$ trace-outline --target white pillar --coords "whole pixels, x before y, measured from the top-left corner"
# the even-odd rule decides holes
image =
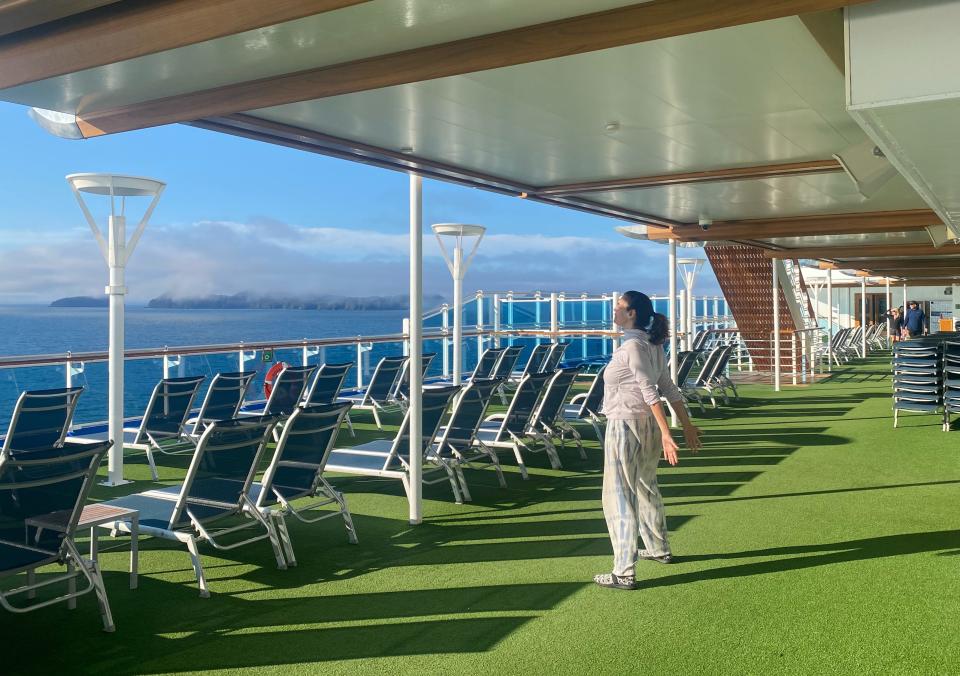
[[[680,316],[679,321],[682,333],[683,332],[682,349],[689,350],[688,342],[689,336],[689,319],[688,315],[689,309],[689,305],[687,301],[687,294],[686,290],[680,290],[679,294]]]
[[[887,313],[891,312],[892,299],[889,276],[885,280],[885,300]],[[889,348],[891,341],[890,330],[890,321],[884,318],[886,325],[887,345]]]
[[[558,294],[555,292],[551,292],[550,297],[550,323],[551,341],[554,345],[560,342],[557,333],[559,329],[558,298]]]
[[[453,276],[454,293],[453,324],[453,378],[452,382],[457,385],[461,384],[462,370],[462,320],[463,310],[462,287],[463,278],[461,272],[463,260],[463,252],[462,247],[456,246],[452,254],[454,271]]]
[[[483,300],[483,291],[477,291],[476,298],[477,307],[476,311],[477,317],[477,331],[481,333],[477,337],[477,353],[478,363],[481,354],[483,354],[485,337],[482,333],[484,325]]]
[[[410,342],[409,387],[409,453],[410,471],[409,504],[409,520],[411,524],[419,524],[422,520],[422,355],[423,351],[422,298],[422,177],[410,173],[409,181],[410,279],[409,326]],[[455,364],[457,381],[459,383],[459,360]],[[455,326],[460,326],[459,302]],[[459,341],[455,352],[459,359]]]
[[[774,383],[775,391],[779,392],[781,388],[780,340],[779,294],[779,281],[777,259],[772,259],[772,291],[773,313],[773,351]]]
[[[108,437],[116,443],[109,453],[108,466],[108,485],[118,485],[127,483],[123,477],[124,360],[124,316],[125,276],[126,240],[125,217],[110,215],[108,224],[109,284],[104,291],[109,297],[108,400]]]
[[[866,289],[866,277],[862,277],[861,280],[861,355],[864,359],[867,355],[867,349],[866,332],[867,327],[866,314]]]
[[[833,323],[833,298],[832,275],[832,269],[827,269],[827,294],[828,316],[828,371],[832,372],[833,358],[833,338],[834,334]]]
[[[449,342],[449,307],[443,303],[442,312],[442,329],[443,337],[441,342],[442,348],[442,374],[444,378],[449,377],[450,373]]]
[[[614,312],[620,297],[619,291],[613,291],[611,294],[611,328],[617,336],[611,338],[611,352],[619,346],[620,342],[619,338],[620,334],[620,331],[617,326],[613,321]]]
[[[669,242],[668,265],[668,320],[670,328],[669,344],[670,348],[670,369],[671,379],[676,383],[678,376],[678,355],[677,326],[677,265],[676,242],[673,238]],[[672,411],[672,425],[677,426],[676,413]],[[677,383],[681,388],[683,383]]]

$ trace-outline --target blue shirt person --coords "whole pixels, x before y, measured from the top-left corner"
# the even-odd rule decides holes
[[[918,336],[923,334],[926,318],[924,313],[918,306],[916,302],[910,302],[909,307],[905,314],[904,324],[909,331],[911,336]]]

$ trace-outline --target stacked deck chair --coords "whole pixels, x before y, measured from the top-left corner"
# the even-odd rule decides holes
[[[582,459],[587,459],[579,433],[563,420],[562,412],[568,395],[573,384],[580,371],[580,366],[556,370],[548,382],[545,391],[531,419],[529,434],[541,441],[548,454],[556,463],[555,469],[561,468],[559,454],[552,440],[560,439],[561,447],[565,447],[565,440],[567,433],[572,436],[579,450]]]
[[[901,342],[896,344],[893,359],[893,396],[894,428],[897,428],[899,411],[909,411],[925,413],[937,413],[941,403],[941,367],[939,353],[939,345],[926,345]]]
[[[259,462],[278,417],[262,416],[216,421],[205,430],[194,452],[186,477],[181,485],[134,494],[103,503],[139,511],[139,533],[171,540],[185,545],[191,557],[201,596],[208,597],[209,593],[197,544],[205,541],[221,552],[263,540],[269,540],[279,568],[285,569],[286,565],[281,545],[272,520],[265,516],[250,497],[250,490]],[[262,531],[239,541],[227,542],[233,535],[250,527],[257,528]],[[130,533],[129,522],[118,521],[113,525],[116,530]]]
[[[407,411],[394,439],[379,439],[351,447],[336,448],[330,454],[326,467],[328,471],[348,474],[400,479],[409,502],[410,498],[409,462],[410,439],[409,430],[411,414]],[[461,389],[457,386],[423,389],[421,441],[419,451],[423,458],[433,442],[445,411],[452,397]],[[456,497],[458,493],[457,481],[448,475],[439,480],[449,479]],[[424,483],[436,483],[425,478]],[[437,470],[447,470],[441,466]]]
[[[283,545],[287,566],[297,565],[285,517],[292,516],[302,523],[311,524],[331,517],[342,516],[346,528],[349,542],[354,544],[358,542],[352,518],[343,495],[332,487],[322,475],[330,453],[336,442],[340,426],[351,407],[350,403],[308,405],[295,411],[284,426],[271,461],[260,482],[253,482],[249,497],[263,514],[276,522],[275,529]],[[335,506],[335,511],[320,509],[331,504]],[[292,504],[308,498],[313,500],[304,504]]]
[[[92,444],[67,443],[57,446],[20,451],[6,449],[0,453],[0,581],[0,605],[10,612],[23,613],[64,602],[72,609],[78,597],[93,590],[98,600],[105,631],[114,632],[114,625],[100,570],[95,562],[80,555],[74,542],[75,530],[97,470],[112,443],[106,441]],[[52,599],[36,600],[36,590],[67,582],[66,592]],[[45,575],[37,581],[38,570],[53,563],[66,566],[66,574]],[[16,578],[25,573],[27,583],[11,586],[4,578]],[[81,590],[75,589],[78,575],[87,581]]]
[[[960,342],[945,341],[942,346],[942,365],[941,369],[942,377],[943,427],[943,431],[950,431],[950,413],[960,412]]]
[[[606,367],[605,364],[594,377],[586,393],[582,393],[575,396],[564,406],[561,414],[564,421],[568,424],[580,421],[590,422],[602,449],[604,442],[603,427],[605,420],[601,412],[604,393],[604,385],[603,378]]]
[[[1,450],[5,452],[11,449],[28,450],[53,447],[62,445],[71,423],[83,387],[77,387],[27,391],[22,392],[17,400]]]
[[[237,417],[249,387],[257,372],[245,372],[217,373],[211,382],[196,417],[190,417],[187,423],[190,438],[198,441],[199,437],[207,426],[214,421],[230,419]]]
[[[304,398],[304,405],[309,406],[323,404],[332,404],[336,403],[349,372],[353,366],[352,362],[331,364],[324,364],[320,366],[314,379]],[[356,436],[350,418],[348,413],[345,419],[352,436]]]
[[[541,373],[543,370],[543,366],[553,347],[552,344],[547,343],[534,346],[523,370],[519,375],[513,374],[511,379],[518,383],[528,375]]]
[[[124,427],[123,446],[145,451],[153,481],[159,480],[154,452],[173,453],[186,450],[192,451],[196,442],[187,432],[188,422],[195,397],[204,376],[192,376],[186,377],[161,379],[154,388],[139,426],[135,427]],[[107,431],[90,437],[101,440],[107,435]]]
[[[513,451],[521,475],[524,480],[528,479],[527,469],[521,452],[521,448],[531,451],[525,440],[530,438],[530,424],[547,382],[555,374],[549,373],[530,373],[523,378],[516,389],[505,413],[488,417],[481,425],[476,434],[476,445],[494,450],[501,449],[508,449]],[[551,456],[551,464],[555,460]]]
[[[408,406],[410,383],[410,368],[411,360],[406,358],[396,382],[392,395],[399,405],[404,412]],[[421,376],[424,380],[427,372],[436,356],[436,353],[423,353],[421,359]]]
[[[395,384],[408,357],[383,357],[377,365],[369,383],[361,394],[339,398],[339,401],[348,401],[353,404],[353,409],[370,410],[379,431],[383,429],[379,413],[398,408],[399,404],[394,397]]]
[[[717,408],[716,395],[719,391],[724,397],[726,402],[727,400],[720,386],[712,379],[725,350],[729,356],[730,348],[721,346],[712,349],[707,356],[698,374],[691,382],[693,383],[685,382],[682,388],[688,395],[692,397],[691,392],[697,393],[698,390],[704,390],[707,396],[711,401],[713,408]]]
[[[426,460],[444,468],[452,485],[455,499],[458,503],[473,500],[462,470],[463,466],[471,467],[479,460],[494,466],[500,487],[507,487],[496,452],[482,444],[476,444],[477,432],[484,418],[491,399],[502,383],[502,379],[478,379],[472,381],[455,396],[451,414],[445,425],[439,428],[435,441],[428,450]],[[454,475],[461,485],[458,492]]]

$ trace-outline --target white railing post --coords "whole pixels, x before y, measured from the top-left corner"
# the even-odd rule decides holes
[[[483,291],[478,290],[476,294],[476,311],[477,319],[476,323],[478,332],[481,334],[477,336],[477,362],[479,363],[480,356],[483,353],[485,337],[482,332],[484,328]]]
[[[558,304],[558,294],[555,292],[551,292],[550,297],[550,324],[551,342],[555,344],[559,343],[559,338],[558,333],[559,327]]]
[[[492,309],[493,319],[492,323],[493,327],[493,346],[498,349],[500,348],[501,344],[500,334],[499,336],[501,322],[500,319],[500,313],[501,311],[499,294],[493,294]]]
[[[832,269],[828,269],[827,274],[827,294],[828,316],[828,345],[827,349],[828,365],[828,372],[832,372],[832,368],[834,359],[833,352],[833,338],[834,334],[833,323],[833,298],[832,275]]]
[[[792,373],[792,385],[798,385],[798,374],[797,351],[797,336],[796,331],[793,331],[791,335],[791,351]]]
[[[406,357],[410,356],[411,353],[410,348],[410,319],[406,317],[402,319],[402,332],[404,339],[402,345],[402,355]]]

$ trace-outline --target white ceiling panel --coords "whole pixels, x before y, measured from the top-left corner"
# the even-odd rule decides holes
[[[340,63],[552,21],[633,4],[639,0],[577,0],[486,0],[476,2],[459,0],[378,0],[169,51],[1,91],[0,99],[74,114],[80,109],[105,109],[269,76]]]
[[[931,244],[931,240],[924,230],[885,233],[849,234],[797,237],[766,238],[762,241],[787,248],[828,247],[842,247],[876,245],[920,244]]]

